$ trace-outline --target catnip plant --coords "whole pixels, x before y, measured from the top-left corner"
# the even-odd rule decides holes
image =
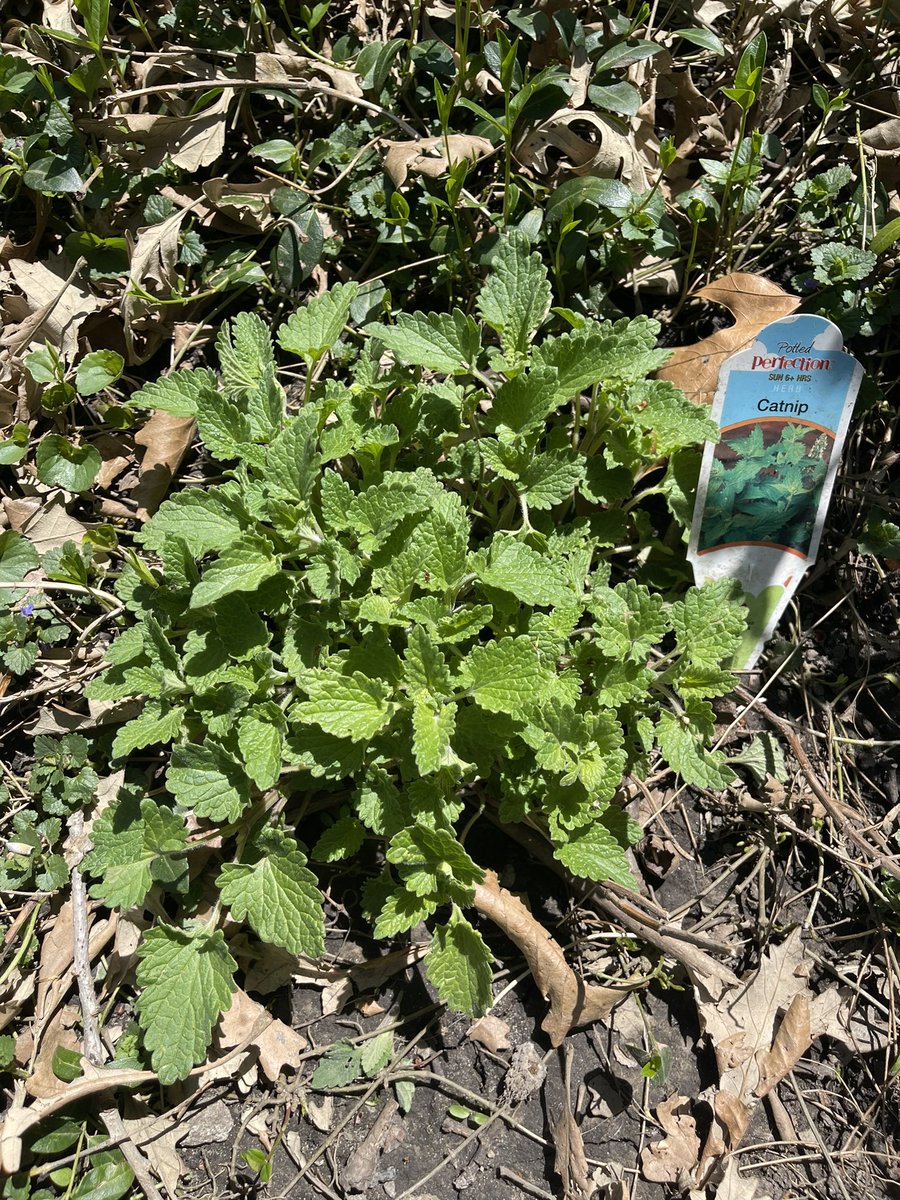
[[[176,372],[140,389],[130,404],[196,418],[205,453],[221,466],[220,482],[175,493],[138,534],[143,550],[124,569],[116,585],[131,621],[108,647],[109,669],[88,687],[94,699],[144,698],[141,714],[120,726],[112,748],[128,783],[93,825],[92,895],[121,910],[141,906],[155,914],[139,950],[137,1005],[145,1048],[164,1083],[183,1077],[207,1052],[214,1024],[231,999],[237,966],[226,935],[246,921],[256,938],[314,958],[324,953],[323,897],[313,865],[355,860],[368,875],[362,902],[377,938],[392,939],[427,921],[432,937],[425,970],[442,998],[461,1011],[483,1013],[491,1004],[490,953],[467,912],[484,871],[464,846],[468,814],[490,805],[501,822],[527,822],[547,837],[557,859],[578,877],[635,886],[625,852],[642,831],[613,801],[626,773],[645,774],[658,754],[690,784],[720,788],[734,778],[721,752],[706,749],[714,724],[710,699],[730,691],[734,677],[722,668],[744,632],[744,612],[721,582],[668,599],[634,578],[649,527],[639,480],[671,456],[717,434],[716,427],[670,383],[648,378],[668,357],[654,346],[659,326],[645,318],[601,323],[558,309],[570,331],[546,335],[552,293],[541,258],[513,236],[500,242],[472,313],[404,313],[345,332],[358,285],[341,282],[297,311],[277,331],[277,345],[307,366],[303,402],[289,412],[268,327],[255,314],[241,314],[221,329],[217,342],[221,376],[207,368]]]

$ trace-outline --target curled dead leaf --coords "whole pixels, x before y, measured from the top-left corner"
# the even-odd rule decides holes
[[[732,312],[736,324],[718,331],[691,346],[676,348],[667,364],[657,372],[657,377],[669,381],[679,388],[697,405],[711,404],[717,387],[720,368],[726,358],[750,345],[764,326],[773,321],[791,314],[799,307],[801,301],[764,277],[748,273],[736,272],[718,279],[693,293],[695,297],[721,304]]]
[[[276,1082],[285,1066],[296,1069],[300,1065],[302,1052],[309,1046],[307,1040],[282,1021],[271,1016],[266,1009],[241,989],[236,989],[230,1008],[222,1015],[217,1028],[218,1043],[223,1050],[228,1050],[250,1040],[248,1044],[257,1048],[260,1067],[270,1081]]]
[[[135,443],[146,448],[140,465],[138,481],[132,492],[132,498],[138,505],[136,515],[139,520],[146,521],[153,515],[164,497],[181,462],[191,445],[196,429],[194,418],[179,417],[159,409],[155,412],[135,436]]]
[[[509,1037],[510,1027],[508,1023],[491,1014],[487,1014],[472,1024],[467,1032],[467,1037],[494,1053],[510,1048]]]
[[[494,149],[489,140],[474,135],[450,134],[446,140],[441,137],[424,138],[408,141],[386,141],[387,151],[383,164],[384,169],[396,188],[402,187],[411,171],[433,178],[438,178],[451,166],[465,160],[474,162],[492,153]]]
[[[541,994],[550,1000],[550,1009],[541,1026],[555,1046],[559,1046],[572,1028],[593,1023],[608,1016],[614,1008],[627,995],[624,991],[587,984],[578,978],[567,962],[561,947],[534,917],[517,897],[500,886],[495,873],[488,870],[483,884],[475,886],[475,905],[479,912],[494,922],[522,951]]]
[[[641,1151],[641,1166],[644,1177],[649,1181],[674,1183],[683,1178],[683,1173],[692,1170],[698,1159],[700,1148],[700,1141],[696,1131],[696,1121],[689,1111],[687,1098],[676,1094],[659,1104],[657,1111],[657,1120],[667,1135],[662,1140],[650,1144]]]
[[[560,110],[527,131],[517,144],[515,152],[519,163],[542,174],[549,174],[557,165],[547,160],[547,151],[553,149],[562,157],[561,165],[572,174],[620,178],[638,191],[644,191],[648,185],[645,163],[635,149],[633,138],[628,137],[614,121],[589,110],[572,110],[567,108]]]

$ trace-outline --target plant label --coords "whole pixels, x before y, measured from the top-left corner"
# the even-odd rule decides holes
[[[697,583],[727,577],[740,582],[750,613],[748,632],[731,665],[738,670],[752,668],[808,567],[815,561],[849,423],[863,372],[860,364],[843,350],[841,330],[823,317],[803,314],[785,317],[764,327],[751,347],[728,358],[722,368],[711,416],[720,426],[721,440],[705,444],[688,552]]]

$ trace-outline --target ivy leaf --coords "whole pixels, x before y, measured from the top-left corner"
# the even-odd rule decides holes
[[[528,253],[527,244],[521,236],[502,241],[491,261],[491,272],[478,297],[477,306],[485,322],[500,334],[503,353],[512,361],[517,362],[524,356],[532,336],[548,316],[551,300],[551,290],[546,269],[538,252]]]
[[[435,926],[433,941],[424,959],[427,976],[441,997],[453,1009],[474,1017],[482,1016],[490,1008],[492,1001],[492,980],[491,955],[482,937],[469,923],[458,909],[455,908],[447,924]]]
[[[612,880],[627,888],[638,891],[638,884],[629,866],[625,849],[599,817],[587,825],[568,832],[566,841],[554,846],[554,856],[576,876],[598,882]]]
[[[145,933],[138,951],[137,983],[142,990],[136,1005],[147,1048],[151,1051],[151,1060],[162,1084],[168,1085],[186,1077],[191,1068],[205,1059],[214,1025],[223,1011],[229,1007],[235,987],[233,977],[237,965],[228,950],[221,930],[183,930],[161,923]]]
[[[198,608],[213,604],[222,597],[235,592],[252,592],[257,590],[264,581],[280,573],[280,561],[273,556],[271,543],[252,534],[244,534],[225,549],[216,561],[206,569],[201,580],[191,596],[190,608]]]
[[[82,492],[91,487],[102,465],[102,459],[98,450],[91,445],[75,446],[60,435],[46,434],[38,446],[35,461],[38,480],[49,486],[60,487],[72,492]]]
[[[292,718],[316,724],[327,733],[357,741],[368,741],[387,724],[392,714],[392,707],[388,702],[388,690],[381,681],[369,678],[358,672],[344,676],[328,670],[306,672],[302,681],[309,698],[294,705],[291,711]]]
[[[333,348],[339,339],[350,314],[351,306],[358,292],[358,284],[354,282],[336,284],[326,292],[310,301],[281,325],[277,332],[277,339],[282,348],[314,364]]]
[[[146,385],[134,392],[126,402],[127,407],[149,408],[167,412],[178,417],[196,417],[198,399],[202,394],[216,391],[218,386],[215,372],[206,367],[174,372]]]
[[[126,910],[142,903],[154,882],[172,884],[186,879],[188,866],[184,852],[187,842],[187,832],[183,818],[148,798],[142,799],[130,792],[100,815],[94,823],[92,834],[93,850],[86,856],[85,865],[93,876],[102,875],[102,880],[91,886],[90,894],[111,906]]]
[[[32,570],[40,566],[40,558],[33,544],[21,534],[11,530],[7,530],[0,535],[0,582],[18,582]]]
[[[284,735],[287,725],[283,711],[273,700],[252,707],[241,717],[238,727],[238,743],[247,773],[258,788],[264,790],[274,786],[279,777],[282,764]]]
[[[193,810],[197,816],[220,822],[235,822],[249,802],[249,782],[237,764],[220,747],[208,742],[202,746],[190,744],[174,747],[166,778],[167,786],[182,807]]]
[[[255,932],[263,941],[280,946],[292,953],[318,957],[324,952],[324,927],[323,898],[315,876],[306,866],[306,859],[292,840],[274,831],[266,831],[251,850],[254,861],[226,864],[220,870],[218,882],[222,900],[238,920],[247,918]]]
[[[493,712],[503,712],[514,716],[523,714],[543,699],[543,693],[552,677],[542,665],[530,638],[524,635],[517,638],[506,637],[492,643],[474,648],[462,664],[463,677],[467,680],[470,693],[481,707]]]
[[[379,339],[402,361],[449,375],[470,373],[481,347],[478,328],[475,321],[457,308],[450,313],[400,313],[393,327],[370,322],[362,331]]]

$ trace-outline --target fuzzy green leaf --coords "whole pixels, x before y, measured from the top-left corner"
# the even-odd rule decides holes
[[[113,742],[112,753],[113,758],[125,758],[134,750],[161,743],[167,743],[177,736],[182,727],[186,710],[183,706],[175,706],[163,712],[159,703],[149,701],[139,716],[120,727]]]
[[[629,866],[625,849],[599,817],[590,824],[570,831],[565,842],[555,845],[553,853],[555,857],[577,876],[597,882],[611,880],[633,890],[638,890],[638,885]]]
[[[294,704],[291,714],[293,719],[316,724],[327,733],[356,741],[365,741],[371,738],[385,726],[391,717],[392,708],[388,701],[388,689],[378,680],[369,678],[358,672],[345,676],[326,670],[305,673],[302,684],[310,699]]]
[[[480,351],[480,341],[477,323],[457,308],[451,313],[399,313],[395,325],[389,326],[373,323],[365,326],[363,332],[380,339],[401,361],[446,374],[462,374],[469,373]]]
[[[732,585],[731,580],[723,579],[708,582],[701,588],[690,588],[683,600],[671,605],[671,617],[679,647],[696,665],[716,667],[732,657],[744,634],[746,626],[746,610],[743,605],[731,599]]]
[[[205,1058],[214,1025],[223,1011],[229,1007],[234,987],[233,977],[237,965],[227,949],[222,931],[199,929],[188,932],[161,923],[145,933],[138,951],[137,983],[142,990],[136,1005],[146,1045],[161,1083],[167,1085],[184,1078],[193,1067]]]
[[[484,584],[510,593],[525,604],[554,607],[570,605],[576,597],[567,583],[565,572],[559,565],[515,537],[498,532],[491,543],[486,564],[480,567],[478,574]]]
[[[291,420],[269,446],[267,457],[267,482],[271,490],[295,500],[307,501],[319,475],[317,442],[318,428],[318,414],[315,408],[307,407]]]
[[[523,357],[534,333],[548,316],[551,300],[551,290],[545,267],[538,252],[529,253],[527,244],[521,239],[509,238],[501,243],[491,261],[491,272],[478,297],[478,308],[485,322],[500,334],[503,353],[515,361]]]
[[[277,339],[282,348],[312,362],[316,362],[332,349],[337,342],[349,317],[351,306],[359,290],[356,282],[336,284],[330,290],[311,300],[302,308],[291,316],[277,331]]]
[[[187,843],[187,832],[183,818],[148,798],[141,800],[134,794],[127,794],[98,817],[92,831],[93,850],[86,856],[85,865],[92,876],[102,875],[102,881],[91,885],[90,894],[111,906],[126,910],[142,903],[154,882],[172,884],[187,877],[187,857],[183,853]]]
[[[539,366],[502,384],[494,396],[490,417],[495,423],[495,428],[501,432],[505,430],[517,435],[542,427],[548,417],[558,405],[557,394],[557,371],[551,366]]]
[[[436,900],[421,897],[405,889],[400,889],[388,897],[375,923],[374,930],[375,937],[380,939],[389,938],[408,931],[426,919],[436,908]]]
[[[239,489],[234,483],[205,490],[194,488],[186,489],[164,501],[157,512],[138,534],[138,538],[148,549],[159,552],[163,549],[164,539],[173,535],[184,539],[192,555],[199,559],[213,550],[222,551],[238,539],[250,520],[241,503]]]
[[[190,608],[198,608],[213,604],[222,597],[235,592],[254,592],[266,580],[280,572],[280,561],[273,556],[271,543],[257,536],[245,534],[228,546],[216,561],[207,568],[191,597]]]
[[[662,754],[669,766],[679,773],[685,782],[701,788],[720,790],[735,782],[736,776],[722,752],[706,750],[696,728],[689,719],[664,710],[660,715],[656,728],[656,734]]]
[[[330,862],[339,861],[352,857],[361,847],[365,838],[365,828],[359,820],[351,815],[345,814],[324,830],[312,850],[311,859],[320,862]]]
[[[268,326],[256,313],[242,312],[221,326],[216,341],[216,347],[225,384],[227,388],[240,394],[254,391],[266,376],[268,370],[275,365],[271,334]]]
[[[193,370],[180,370],[147,384],[132,394],[126,404],[130,407],[149,408],[167,412],[177,417],[196,417],[198,399],[202,394],[217,391],[217,381],[215,373],[207,368],[197,368]]]
[[[517,486],[521,496],[526,498],[529,507],[537,510],[548,509],[568,498],[580,483],[583,475],[583,459],[565,451],[554,451],[534,456],[526,468],[521,472]]]
[[[208,742],[202,746],[188,744],[174,748],[166,777],[167,786],[182,807],[193,810],[197,816],[220,822],[235,821],[249,802],[249,781],[237,764],[219,747]]]
[[[436,705],[425,696],[416,700],[413,709],[413,752],[419,772],[424,775],[432,773],[440,769],[447,761],[456,720],[456,706],[452,704]]]
[[[282,764],[284,735],[286,731],[286,720],[282,709],[273,700],[252,707],[241,717],[238,728],[238,743],[247,773],[258,788],[264,790],[273,786],[278,780]]]
[[[542,700],[549,682],[553,677],[541,663],[530,638],[526,636],[515,638],[505,638],[473,649],[462,665],[465,678],[470,692],[478,704],[489,711],[520,715]]]
[[[387,854],[387,861],[399,866],[404,885],[410,891],[419,896],[439,896],[452,899],[459,903],[471,903],[474,884],[482,882],[485,873],[470,857],[451,832],[444,829],[433,829],[417,824],[400,831],[393,838]]]
[[[595,592],[590,607],[597,620],[596,629],[597,640],[604,654],[615,659],[645,662],[650,649],[659,642],[669,628],[669,622],[662,597],[657,593],[651,593],[647,587],[629,580],[613,589],[603,588]]]
[[[435,927],[434,938],[425,958],[426,973],[440,996],[452,1009],[474,1017],[482,1016],[492,1004],[492,980],[491,955],[482,937],[469,923],[458,909],[454,909],[449,922]]]
[[[238,920],[247,918],[255,932],[263,941],[280,946],[292,953],[318,957],[324,952],[324,929],[323,898],[315,876],[308,870],[304,856],[289,838],[272,839],[275,850],[264,844],[259,847],[263,851],[256,861],[224,864],[219,874],[218,882],[222,900]]]

